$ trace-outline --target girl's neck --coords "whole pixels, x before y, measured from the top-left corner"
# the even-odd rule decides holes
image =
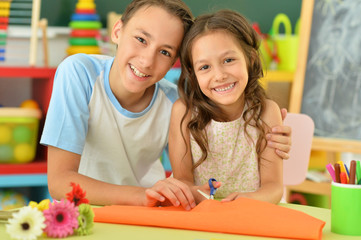
[[[225,117],[224,119],[228,119],[228,121],[233,121],[240,118],[242,116],[245,105],[245,100],[243,97],[243,99],[234,104],[225,106],[223,105],[219,106],[221,109]]]

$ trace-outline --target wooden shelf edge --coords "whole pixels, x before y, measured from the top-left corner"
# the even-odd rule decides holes
[[[14,77],[35,78],[53,78],[55,74],[56,70],[56,68],[38,67],[0,67],[0,77]]]
[[[338,139],[334,138],[330,138],[314,137],[313,140],[312,144],[312,148],[313,150],[317,150],[333,152],[346,152],[361,153],[361,142],[356,140]]]
[[[331,196],[331,182],[316,182],[308,180],[305,180],[304,182],[298,185],[292,186],[287,186],[287,190],[292,191],[304,193],[316,194],[321,195]]]
[[[37,158],[37,160],[27,163],[6,163],[0,164],[0,176],[3,175],[8,175],[27,174],[46,174],[47,172],[47,164],[46,160],[41,160],[43,159],[38,160]]]
[[[270,82],[292,82],[294,77],[294,72],[284,71],[269,71],[265,70],[264,73],[264,78],[261,79]]]

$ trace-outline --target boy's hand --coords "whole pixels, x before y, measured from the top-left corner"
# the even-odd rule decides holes
[[[171,206],[169,205],[178,206],[182,205],[185,210],[190,210],[196,206],[196,204],[190,189],[186,184],[172,177],[170,177],[163,180],[158,181],[154,186],[145,190],[146,199],[145,200],[145,206]]]
[[[289,154],[288,154],[291,148],[291,134],[292,130],[291,127],[287,126],[276,126],[272,128],[272,133],[267,134],[267,145],[270,147],[275,148],[276,154],[282,158],[285,159],[289,159]],[[284,107],[281,111],[282,119],[284,120],[287,115],[287,111]]]

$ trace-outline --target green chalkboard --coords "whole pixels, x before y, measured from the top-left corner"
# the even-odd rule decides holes
[[[235,10],[243,14],[252,22],[258,22],[263,32],[268,32],[271,27],[273,19],[278,13],[284,13],[288,15],[293,26],[294,26],[300,15],[302,0],[183,0],[191,9],[195,16],[220,9],[227,8]],[[48,19],[49,26],[68,26],[71,16],[74,12],[77,0],[43,0],[41,7],[41,17]],[[131,0],[95,0],[96,7],[97,11],[100,16],[103,27],[106,27],[106,23],[107,15],[110,11],[114,11],[118,13],[122,13]]]

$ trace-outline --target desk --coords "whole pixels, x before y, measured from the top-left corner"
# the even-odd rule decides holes
[[[80,240],[97,239],[105,239],[109,240],[113,239],[140,240],[228,240],[257,239],[277,239],[275,238],[271,238],[253,237],[241,235],[224,234],[196,231],[161,228],[124,225],[100,223],[95,223],[92,234],[88,236],[71,236],[64,239],[76,239]],[[323,230],[323,234],[322,239],[331,240],[346,240],[351,239],[353,240],[360,239],[360,237],[347,236],[335,234],[331,232],[331,221],[330,223],[331,214],[330,209],[319,208],[292,204],[281,204],[279,205],[301,211],[326,222],[326,224]],[[0,223],[0,239],[4,240],[6,239],[10,239],[9,235],[5,232],[5,224]],[[46,238],[38,238],[42,240]]]

